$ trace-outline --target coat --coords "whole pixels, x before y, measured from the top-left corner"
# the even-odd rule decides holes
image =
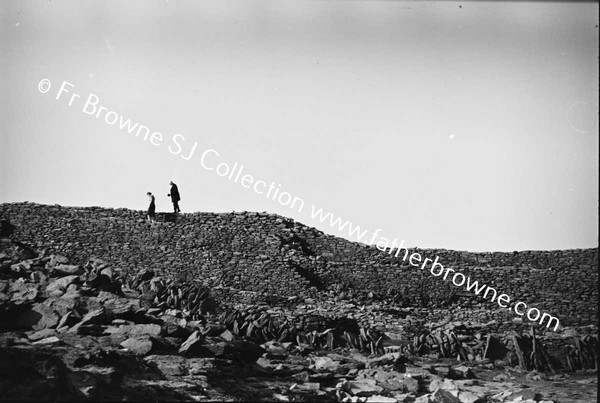
[[[180,201],[180,195],[176,184],[173,184],[171,187],[169,195],[170,196],[173,203]]]
[[[150,197],[149,195],[150,204],[148,208],[148,215],[152,216],[153,215],[155,214],[155,198],[152,194]]]

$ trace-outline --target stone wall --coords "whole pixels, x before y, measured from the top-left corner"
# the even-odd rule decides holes
[[[83,208],[41,205],[30,203],[0,204],[0,217],[15,226],[13,238],[49,253],[61,253],[82,264],[91,256],[102,258],[126,272],[136,272],[146,268],[184,280],[200,282],[212,288],[213,294],[223,302],[270,303],[297,305],[313,300],[338,299],[359,303],[392,301],[401,306],[422,308],[423,320],[470,320],[480,322],[497,321],[500,331],[520,322],[514,313],[437,277],[375,248],[334,237],[286,218],[265,213],[229,213],[159,214],[157,223],[147,223],[144,211],[95,207]],[[563,326],[597,325],[598,281],[597,248],[580,250],[477,253],[443,250],[417,250],[422,256],[433,259],[438,255],[440,263],[510,296],[513,302],[521,301],[557,317]],[[388,328],[395,323],[382,323]]]

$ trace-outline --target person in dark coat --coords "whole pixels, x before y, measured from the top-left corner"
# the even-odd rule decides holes
[[[170,185],[171,185],[170,192],[167,197],[171,197],[171,200],[173,204],[175,214],[176,213],[181,212],[178,204],[180,200],[180,196],[177,185],[173,182],[171,180]]]
[[[147,214],[148,221],[155,221],[155,198],[152,194],[151,192],[147,192],[150,202],[148,209]]]

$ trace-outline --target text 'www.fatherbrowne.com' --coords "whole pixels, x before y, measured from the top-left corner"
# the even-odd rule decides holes
[[[148,126],[126,117],[103,104],[96,94],[90,93],[84,97],[74,90],[75,85],[64,80],[56,93],[55,100],[66,103],[70,107],[74,105],[80,106],[83,113],[117,128],[156,147],[163,147],[166,142],[168,153],[188,161],[195,159],[202,168],[254,192],[259,195],[274,201],[281,205],[302,214],[305,206],[305,200],[285,191],[279,183],[259,179],[247,171],[245,166],[237,161],[233,162],[223,160],[220,153],[212,148],[200,150],[197,142],[186,144],[186,137],[179,132],[169,137],[158,131],[152,130]],[[396,257],[403,251],[402,261],[408,261],[411,265],[425,270],[426,266],[431,263],[429,270],[434,277],[441,277],[445,281],[450,280],[455,287],[463,287],[476,295],[482,295],[484,299],[490,297],[491,302],[496,301],[499,306],[513,311],[520,316],[525,316],[531,321],[549,327],[554,323],[554,332],[560,327],[558,318],[536,308],[528,308],[526,303],[519,301],[511,305],[511,297],[503,293],[499,295],[496,289],[484,284],[480,285],[469,277],[449,267],[444,268],[437,255],[435,259],[423,258],[417,251],[409,255],[409,250],[403,246],[404,240],[399,243],[396,238],[391,242],[386,238],[379,235],[382,230],[378,228],[369,236],[369,230],[315,206],[311,204],[310,215],[312,219],[348,235],[353,240],[370,244],[375,244],[378,249]],[[47,94],[53,85],[49,79],[42,79],[38,84],[39,93]]]

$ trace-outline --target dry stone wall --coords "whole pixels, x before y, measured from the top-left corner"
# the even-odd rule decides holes
[[[519,325],[515,314],[450,283],[374,248],[335,237],[280,216],[264,213],[228,213],[158,214],[158,223],[147,223],[144,211],[94,207],[82,208],[42,205],[31,203],[0,204],[0,218],[14,225],[13,237],[36,248],[67,255],[73,262],[84,264],[91,255],[103,259],[126,272],[137,272],[146,269],[187,281],[194,281],[211,287],[211,293],[223,303],[270,303],[298,305],[316,299],[330,298],[357,302],[392,302],[401,306],[422,308],[423,320],[435,321],[449,318],[455,320],[496,321],[504,326]],[[438,255],[440,263],[510,296],[514,302],[520,301],[559,317],[563,326],[597,325],[598,281],[598,248],[556,251],[525,251],[509,253],[476,253],[446,250],[417,250],[422,256],[433,259]]]

